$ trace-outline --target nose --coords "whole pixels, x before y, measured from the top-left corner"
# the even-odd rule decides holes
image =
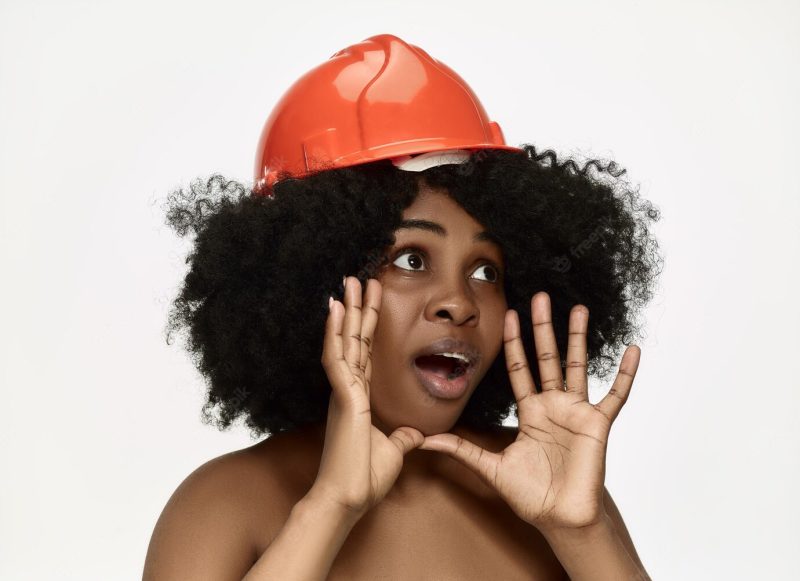
[[[438,323],[449,319],[455,325],[475,326],[479,323],[480,312],[465,281],[458,281],[451,283],[442,282],[436,289],[435,293],[426,307],[425,316],[430,321]]]

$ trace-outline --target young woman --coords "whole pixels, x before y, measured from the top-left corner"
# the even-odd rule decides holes
[[[648,227],[660,215],[621,179],[623,171],[593,159],[582,167],[531,146],[509,147],[466,83],[448,67],[393,35],[379,35],[343,50],[298,80],[277,105],[261,134],[254,189],[217,177],[172,196],[167,219],[181,236],[192,230],[197,237],[185,283],[171,313],[170,331],[188,328],[188,346],[209,384],[206,417],[217,407],[222,430],[240,417],[263,442],[206,462],[177,487],[156,525],[145,562],[144,579],[454,579],[648,579],[617,508],[604,486],[605,454],[611,426],[629,394],[641,355],[638,346],[625,349],[610,392],[596,405],[587,401],[588,374],[605,377],[615,368],[620,348],[636,334],[636,312],[650,299],[660,260]],[[515,409],[520,428],[503,427],[502,420]]]

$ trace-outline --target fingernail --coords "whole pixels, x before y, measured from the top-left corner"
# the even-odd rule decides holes
[[[345,275],[343,278],[343,287],[347,288],[346,287],[346,282],[347,278]]]
[[[334,300],[332,296],[330,296],[329,299],[329,312],[330,312],[332,308],[333,300]]]

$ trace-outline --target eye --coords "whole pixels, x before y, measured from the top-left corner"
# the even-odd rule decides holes
[[[399,267],[405,270],[414,270],[423,263],[421,259],[423,252],[418,249],[414,248],[409,248],[403,250],[398,254],[393,263]],[[406,256],[413,257],[417,259],[415,260],[410,258],[405,262],[408,262],[411,268],[407,268],[397,263],[401,258]]]
[[[394,260],[393,264],[405,270],[409,270],[413,272],[418,272],[424,265],[425,252],[417,248],[411,247],[399,251]],[[488,274],[483,274],[484,278],[478,277],[478,280],[482,280],[493,283],[497,283],[499,279],[499,270],[493,263],[487,263],[479,266],[474,272],[479,272],[483,269],[488,269]],[[403,261],[409,266],[403,266]]]
[[[491,282],[497,282],[499,278],[498,271],[492,264],[485,264],[480,266],[476,269],[476,273],[477,272],[484,268],[488,268],[490,273],[490,279],[482,279]]]

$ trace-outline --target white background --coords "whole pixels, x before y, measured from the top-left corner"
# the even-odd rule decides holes
[[[450,65],[468,81],[511,143],[616,159],[664,215],[656,230],[666,261],[657,296],[646,313],[647,336],[634,389],[611,432],[606,482],[654,579],[786,579],[795,574],[800,506],[794,493],[800,486],[798,408],[798,208],[800,7],[791,1],[711,2],[308,2],[121,2],[0,0],[0,252],[2,256],[0,373],[3,418],[0,427],[0,575],[4,579],[139,579],[152,528],[170,494],[191,471],[210,458],[254,443],[241,426],[223,434],[199,422],[204,385],[179,342],[167,347],[163,334],[169,302],[180,285],[187,245],[164,226],[159,202],[172,189],[216,172],[251,184],[256,142],[271,107],[296,78],[340,49],[378,33],[394,33]]]

